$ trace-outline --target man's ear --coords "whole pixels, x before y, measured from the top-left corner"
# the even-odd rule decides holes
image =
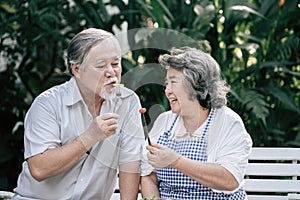
[[[71,65],[72,72],[75,77],[79,76],[79,72],[78,74],[79,71],[79,68],[77,64],[73,63]]]

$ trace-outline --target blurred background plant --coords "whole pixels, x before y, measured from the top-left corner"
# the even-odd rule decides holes
[[[185,0],[180,1],[168,0],[95,0],[91,1],[77,0],[0,0],[0,78],[2,98],[0,100],[1,139],[0,144],[0,190],[11,190],[15,187],[23,158],[23,123],[26,112],[36,96],[47,88],[64,82],[70,78],[66,71],[65,62],[65,50],[70,39],[78,32],[89,27],[101,28],[116,33],[129,30],[127,37],[130,51],[125,53],[122,61],[124,78],[127,87],[132,88],[139,96],[144,107],[150,108],[154,105],[160,105],[160,111],[170,109],[161,86],[163,74],[156,65],[158,56],[166,52],[173,46],[180,46],[183,42],[179,40],[185,38],[184,44],[207,50],[219,63],[223,72],[223,76],[231,86],[229,97],[229,106],[241,116],[254,142],[254,146],[300,146],[300,104],[300,49],[299,45],[300,31],[300,3],[296,0],[243,0],[239,1],[229,0]],[[146,117],[150,127],[154,119],[159,113]],[[157,81],[150,81],[156,75]],[[139,73],[131,73],[133,69]]]

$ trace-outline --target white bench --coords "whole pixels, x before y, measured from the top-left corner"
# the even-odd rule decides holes
[[[247,194],[248,200],[300,200],[300,148],[290,148],[276,147],[272,148],[266,147],[254,147],[251,154],[249,158],[249,164],[246,169],[245,182],[244,188]],[[115,193],[111,199],[112,200],[119,200],[120,198],[119,193]],[[142,199],[139,192],[138,200]]]
[[[244,187],[248,195],[248,200],[277,200],[300,199],[300,148],[280,148],[254,147],[250,156],[249,160],[249,164],[246,169],[245,183]]]
[[[272,148],[264,147],[254,147],[251,154],[249,158],[249,164],[246,169],[245,183],[244,187],[247,193],[248,199],[249,200],[300,200],[300,148],[288,148],[276,147]],[[9,198],[14,193],[3,191],[1,191],[0,196]],[[121,195],[117,192],[112,196],[111,200],[119,200]],[[142,198],[139,192],[138,200]]]

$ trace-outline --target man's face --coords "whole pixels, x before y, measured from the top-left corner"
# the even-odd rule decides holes
[[[112,90],[114,84],[120,82],[121,76],[121,51],[117,41],[111,37],[100,42],[91,48],[75,76],[80,87],[83,93],[94,93],[95,95],[99,95],[103,98],[108,98]]]

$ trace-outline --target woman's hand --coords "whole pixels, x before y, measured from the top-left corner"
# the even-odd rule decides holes
[[[147,146],[146,148],[149,152],[147,155],[149,164],[150,164],[155,168],[160,168],[171,167],[174,162],[178,160],[178,159],[182,156],[173,150],[167,147],[163,146],[154,143],[150,146]]]

